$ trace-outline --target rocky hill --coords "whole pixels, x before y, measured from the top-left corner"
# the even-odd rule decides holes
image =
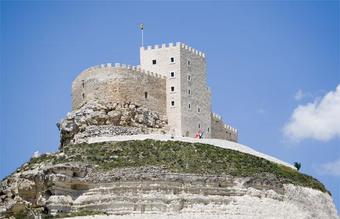
[[[146,214],[150,218],[288,218],[338,218],[330,193],[326,189],[319,181],[310,176],[298,172],[291,168],[274,163],[262,158],[232,150],[225,149],[205,144],[170,141],[143,140],[145,141],[106,142],[90,144],[84,143],[65,144],[57,153],[36,156],[19,168],[12,174],[2,180],[0,190],[0,218],[32,218],[40,216],[44,218],[85,216],[94,215],[99,218],[145,218]]]

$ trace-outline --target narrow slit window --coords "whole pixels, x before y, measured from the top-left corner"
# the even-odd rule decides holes
[[[198,128],[201,128],[200,122],[198,125]]]
[[[171,106],[175,106],[175,101],[171,101]]]
[[[188,75],[188,81],[191,81],[191,75]]]
[[[189,102],[188,107],[190,110],[191,108],[191,104]]]
[[[174,92],[175,90],[174,86],[171,86],[171,92]]]
[[[191,61],[189,60],[187,60],[187,67],[190,72],[191,70],[192,67],[191,66]]]
[[[175,76],[175,72],[171,72],[170,75],[170,77],[174,78]]]
[[[198,106],[197,111],[197,112],[201,112],[201,110]]]
[[[175,61],[174,57],[171,57],[170,60],[171,63],[174,63]]]
[[[155,58],[153,61],[152,59],[152,63],[154,66],[157,62]]]
[[[192,90],[188,89],[188,94],[191,95],[191,91]]]
[[[145,99],[149,98],[148,97],[148,92],[145,92],[144,95]]]

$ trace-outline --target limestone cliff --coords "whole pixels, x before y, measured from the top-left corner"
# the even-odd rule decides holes
[[[312,177],[302,174],[288,167],[282,166],[261,158],[236,151],[220,148],[205,144],[165,141],[144,140],[144,141],[109,142],[90,144],[82,143],[65,145],[56,153],[36,156],[22,166],[14,173],[7,177],[1,182],[0,193],[0,217],[33,218],[33,215],[45,217],[56,217],[96,215],[100,218],[145,218],[146,214],[150,218],[334,218],[338,218],[332,199],[329,193],[321,183]]]
[[[157,112],[148,109],[135,103],[127,102],[103,103],[95,102],[91,102],[86,104],[78,109],[67,114],[66,118],[65,118],[57,124],[60,131],[61,147],[65,145],[72,144],[83,143],[92,137],[105,137],[121,135],[129,135],[151,133],[163,133],[167,132],[167,120]]]

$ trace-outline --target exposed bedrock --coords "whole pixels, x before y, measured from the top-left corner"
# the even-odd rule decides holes
[[[92,102],[86,104],[79,109],[71,112],[59,123],[57,125],[60,131],[61,139],[61,147],[62,147],[68,144],[74,144],[86,142],[88,138],[95,137],[105,137],[121,135],[130,135],[152,133],[163,133],[167,132],[167,120],[157,112],[150,110],[146,108],[130,102],[116,103],[104,103]]]
[[[275,176],[270,174],[258,177],[236,177],[225,175],[207,175],[176,173],[172,173],[161,167],[151,167],[119,168],[104,172],[95,170],[92,166],[78,163],[65,164],[24,166],[15,173],[4,180],[1,184],[0,199],[1,197],[0,214],[4,217],[27,209],[35,214],[58,215],[80,211],[85,208],[90,212],[100,212],[112,215],[125,215],[127,219],[132,214],[143,214],[198,215],[233,216],[241,216],[248,218],[337,218],[335,207],[329,194],[319,191],[290,184],[281,184]]]

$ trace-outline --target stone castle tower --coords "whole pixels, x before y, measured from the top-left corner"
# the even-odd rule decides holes
[[[238,138],[237,130],[225,124],[219,115],[212,113],[211,106],[211,93],[207,83],[206,65],[205,54],[194,49],[182,43],[171,44],[166,44],[144,47],[140,47],[140,65],[136,67],[134,66],[118,64],[105,64],[91,67],[80,74],[74,81],[72,86],[73,110],[77,110],[85,104],[93,101],[108,102],[132,102],[145,107],[160,114],[160,116],[167,118],[168,123],[166,132],[179,136],[194,137],[197,132],[203,132],[205,138],[214,138],[230,140],[236,142]]]
[[[211,138],[211,95],[206,80],[206,64],[204,54],[180,43],[175,44],[166,45],[143,48],[140,49],[140,64],[141,68],[147,70],[158,73],[166,77],[166,108],[169,124],[177,136],[193,136],[199,130],[204,131],[206,137]]]

